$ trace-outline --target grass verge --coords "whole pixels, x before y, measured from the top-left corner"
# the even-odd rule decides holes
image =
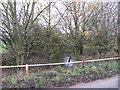
[[[78,83],[87,83],[96,80],[111,77],[113,75],[117,74],[118,70],[118,62],[114,61],[110,62],[106,61],[108,62],[96,63],[90,63],[83,68],[82,69],[82,64],[74,64],[74,66],[70,67],[61,66],[57,66],[49,70],[39,70],[35,73],[29,73],[29,76],[27,76],[26,77],[25,72],[21,71],[23,72],[16,73],[6,76],[5,75],[2,79],[2,87],[5,88],[47,88],[64,87],[68,87],[72,85],[74,85]]]

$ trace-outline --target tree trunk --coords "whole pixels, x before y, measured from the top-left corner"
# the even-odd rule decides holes
[[[80,54],[83,54],[83,45],[81,45],[80,50]]]
[[[120,0],[118,3],[118,54],[120,57]]]

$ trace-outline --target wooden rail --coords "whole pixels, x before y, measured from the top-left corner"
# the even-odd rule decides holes
[[[56,63],[42,64],[35,64],[27,65],[29,64],[24,65],[10,66],[0,66],[0,68],[14,68],[17,67],[15,68],[21,67],[25,67],[26,69],[26,74],[28,74],[28,67],[39,66],[44,66],[57,65],[69,64],[80,63],[93,62],[107,61],[110,60],[119,60],[120,58],[120,57],[116,57],[114,58],[108,58],[102,59],[88,60],[79,61],[71,62],[66,62],[60,63]]]
[[[74,62],[66,62],[60,63],[56,63],[42,64],[34,64],[28,65],[28,64],[24,65],[10,66],[0,66],[0,68],[9,68],[22,67],[26,67],[26,65],[30,66],[28,67],[33,66],[43,66],[56,65],[69,64],[74,63],[72,64],[77,63],[83,63],[83,61],[76,61]],[[84,60],[84,62],[91,62],[104,61],[112,60],[116,60],[120,59],[120,57],[115,57],[117,58],[110,58],[102,59],[88,60]]]

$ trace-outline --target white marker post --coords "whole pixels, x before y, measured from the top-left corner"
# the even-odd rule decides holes
[[[26,74],[28,77],[28,64],[26,64]]]

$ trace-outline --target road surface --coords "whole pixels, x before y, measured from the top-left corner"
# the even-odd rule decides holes
[[[83,83],[77,84],[73,86],[69,87],[70,88],[118,88],[118,75],[115,75],[111,77],[110,78],[98,80],[88,83]]]

